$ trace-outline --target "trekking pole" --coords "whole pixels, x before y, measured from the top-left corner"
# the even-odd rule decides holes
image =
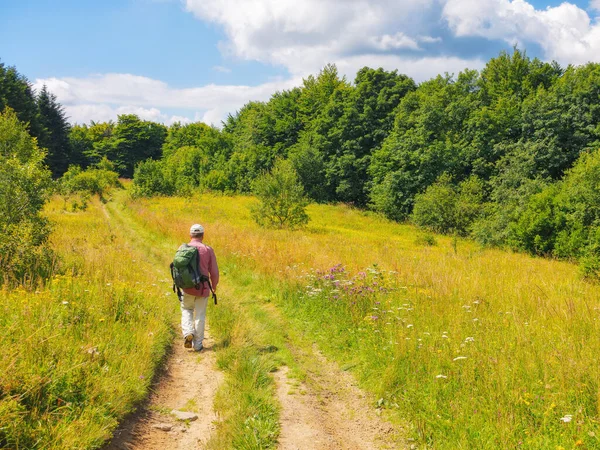
[[[210,290],[211,291],[215,306],[216,304],[217,306],[217,296],[212,287],[210,280],[207,280],[207,283]]]

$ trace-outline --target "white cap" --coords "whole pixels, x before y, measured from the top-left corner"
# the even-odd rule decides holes
[[[190,229],[190,233],[191,235],[202,234],[204,233],[204,229],[202,225],[198,224],[193,224]]]

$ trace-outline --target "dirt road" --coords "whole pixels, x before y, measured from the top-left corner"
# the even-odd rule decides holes
[[[215,353],[212,338],[205,339],[205,349],[199,353],[184,348],[178,340],[163,372],[158,380],[148,402],[140,412],[127,420],[117,431],[113,440],[104,450],[149,450],[192,449],[201,448],[209,439],[217,417],[213,411],[214,396],[223,378],[223,374],[215,368]],[[172,411],[188,412],[198,417],[192,420],[179,420]]]

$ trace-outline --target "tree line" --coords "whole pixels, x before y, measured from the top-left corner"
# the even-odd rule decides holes
[[[196,190],[251,193],[254,180],[281,160],[289,161],[309,198],[317,202],[342,202],[377,211],[396,221],[410,220],[433,231],[473,237],[483,244],[503,246],[545,256],[581,259],[587,274],[599,274],[600,258],[600,159],[598,140],[600,132],[600,64],[564,67],[529,57],[517,48],[489,60],[481,71],[465,70],[456,76],[445,74],[419,84],[400,72],[363,67],[352,82],[341,76],[334,65],[327,65],[316,75],[307,77],[299,87],[275,93],[267,102],[249,102],[223,122],[221,129],[200,123],[163,125],[139,119],[136,115],[120,115],[117,122],[69,126],[55,98],[44,89],[37,97],[14,69],[1,67],[0,106],[10,105],[47,150],[46,162],[54,176],[62,175],[72,161],[84,168],[108,159],[122,176],[134,177],[134,195],[186,195]],[[7,101],[7,81],[20,85],[23,102]],[[54,110],[54,122],[43,118]]]

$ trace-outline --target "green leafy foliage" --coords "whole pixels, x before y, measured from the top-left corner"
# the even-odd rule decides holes
[[[308,202],[304,195],[304,190],[290,161],[278,159],[270,173],[266,173],[257,179],[253,184],[253,191],[261,202],[251,211],[256,222],[261,226],[281,228],[298,228],[308,223],[309,217],[305,210]]]
[[[600,254],[600,150],[588,153],[583,153],[561,182],[549,185],[541,191],[530,196],[520,213],[509,224],[508,242],[510,246],[536,254],[557,256],[563,258],[583,258],[588,266],[594,267],[593,263]]]
[[[133,197],[149,197],[159,195],[173,195],[175,191],[174,186],[166,179],[163,169],[164,161],[147,160],[142,162],[137,165],[134,174],[134,181],[131,192]]]
[[[444,174],[423,193],[416,196],[415,204],[412,216],[413,222],[422,227],[438,233],[454,233],[460,235],[467,235],[471,225],[481,213],[483,200],[483,182],[474,175],[457,186],[452,183],[452,180],[448,174]]]
[[[89,125],[78,125],[74,127],[69,135],[69,140],[72,150],[74,159],[81,167],[97,164],[104,158],[110,160],[114,165],[120,176],[129,178],[133,176],[134,169],[137,164],[148,159],[160,159],[162,155],[162,147],[167,135],[167,128],[163,125],[148,121],[140,120],[138,116],[132,114],[120,115],[116,124],[112,122],[100,123],[93,122]]]
[[[84,170],[77,166],[70,166],[67,171],[60,180],[60,190],[63,195],[72,195],[77,194],[87,196],[98,195],[102,200],[111,188],[122,187],[117,174],[114,170],[114,165],[104,158],[99,164]]]
[[[34,138],[30,136],[26,126],[21,123],[15,112],[8,108],[0,114],[0,283],[29,283],[49,275],[53,262],[53,256],[46,244],[50,231],[49,223],[40,213],[52,191],[52,186],[50,173],[43,164],[45,153],[39,149]]]
[[[134,167],[138,162],[143,161],[149,158],[154,159],[160,158],[162,154],[162,147],[168,131],[164,125],[148,121],[139,120],[139,117],[133,114],[127,114],[118,116],[118,122],[115,128],[113,137],[115,144],[113,161],[122,167],[121,175],[129,178],[133,176]]]

